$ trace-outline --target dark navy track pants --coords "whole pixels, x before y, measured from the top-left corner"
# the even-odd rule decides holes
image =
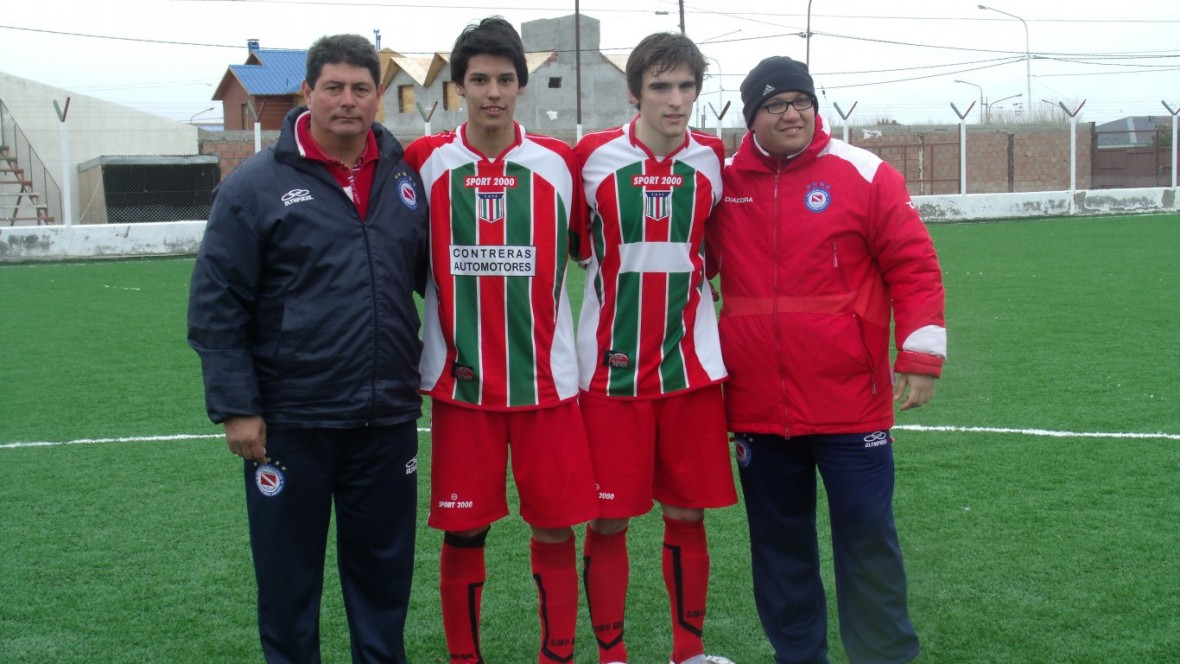
[[[251,544],[258,591],[258,622],[263,651],[268,664],[318,664],[320,605],[329,522],[335,507],[338,568],[350,632],[353,663],[406,663],[403,634],[410,592],[415,538],[417,487],[417,438],[416,421],[397,425],[357,429],[267,430],[268,464],[245,463],[245,480]]]
[[[919,642],[908,615],[905,571],[893,515],[894,466],[891,439],[886,430],[861,434],[784,437],[769,435],[736,434],[739,471],[751,537],[753,585],[757,609],[765,631],[775,651],[775,664],[827,664],[828,658],[826,597],[821,575],[816,523],[818,470],[828,497],[841,640],[852,664],[889,664],[907,662],[918,656]]]

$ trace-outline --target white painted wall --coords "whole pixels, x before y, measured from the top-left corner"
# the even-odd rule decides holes
[[[199,155],[198,129],[194,126],[120,105],[0,72],[0,97],[55,181],[64,193],[66,187],[63,181],[61,124],[54,106],[55,101],[64,109],[67,97],[70,101],[66,117],[69,151],[69,165],[72,219],[77,221],[84,202],[79,201],[78,165],[101,156],[144,155]]]
[[[24,262],[28,261],[143,256],[189,255],[197,253],[206,221],[173,222],[74,226],[0,227],[0,262]],[[913,201],[926,223],[1070,216],[1070,192],[1042,192],[1042,193],[980,194],[914,197]],[[1087,216],[1130,213],[1173,212],[1180,210],[1177,200],[1180,190],[1169,188],[1078,191],[1073,195],[1074,215]]]

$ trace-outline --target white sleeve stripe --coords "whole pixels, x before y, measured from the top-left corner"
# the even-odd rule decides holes
[[[901,348],[905,351],[935,355],[945,359],[947,355],[947,348],[946,331],[944,327],[929,325],[916,330],[903,343]]]

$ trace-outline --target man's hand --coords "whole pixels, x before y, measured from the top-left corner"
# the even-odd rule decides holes
[[[905,399],[900,408],[902,410],[920,407],[930,400],[934,393],[936,379],[932,376],[919,374],[910,374],[902,373],[897,375],[894,387],[894,401],[900,401],[904,395]],[[906,393],[908,386],[908,395]]]
[[[266,425],[260,415],[229,418],[224,424],[227,445],[230,452],[247,460],[251,460],[261,463],[266,462]]]

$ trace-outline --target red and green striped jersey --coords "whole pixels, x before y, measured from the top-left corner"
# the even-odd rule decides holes
[[[690,130],[683,145],[670,155],[658,158],[634,136],[635,123],[586,136],[574,150],[581,169],[586,200],[591,213],[577,230],[576,258],[587,264],[586,287],[577,336],[581,388],[593,393],[616,397],[652,398],[711,385],[727,377],[719,349],[716,315],[704,270],[703,240],[706,220],[721,196],[724,147],[715,137]]]
[[[577,396],[577,368],[571,309],[564,282],[569,253],[571,216],[586,215],[580,182],[569,145],[553,138],[530,134],[517,124],[517,141],[500,155],[490,158],[476,151],[465,139],[466,123],[456,130],[417,139],[407,148],[406,161],[421,173],[429,203],[431,224],[430,259],[431,277],[427,284],[423,320],[422,391],[432,397],[456,404],[493,410],[550,407]]]

